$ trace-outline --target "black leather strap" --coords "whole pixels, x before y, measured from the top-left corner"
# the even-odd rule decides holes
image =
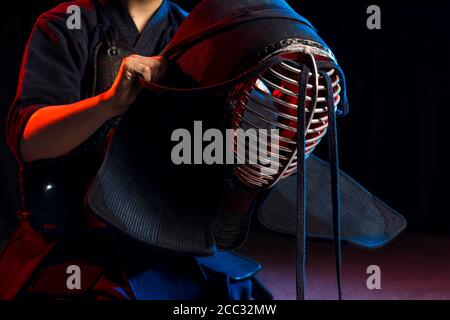
[[[299,81],[299,89],[297,123],[297,206],[297,223],[296,246],[296,294],[297,300],[304,300],[305,296],[305,267],[306,235],[306,173],[305,150],[306,145],[305,134],[300,134],[305,132],[306,128],[306,121],[305,117],[306,111],[306,105],[307,87],[310,70],[307,65],[302,65]],[[301,88],[305,88],[302,93]]]
[[[329,121],[328,136],[329,155],[331,180],[332,211],[333,219],[333,231],[336,269],[337,278],[338,294],[340,300],[342,299],[341,272],[341,244],[340,221],[340,197],[338,152],[337,137],[336,114],[334,107],[333,91],[331,78],[325,72],[321,71],[321,74],[327,82],[327,100],[332,102],[328,106],[328,117]]]

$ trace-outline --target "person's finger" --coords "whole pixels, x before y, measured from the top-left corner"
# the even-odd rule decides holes
[[[140,63],[136,63],[135,66],[135,72],[137,75],[142,77],[145,81],[149,82],[153,81],[154,75],[151,67],[147,65]]]
[[[153,64],[155,61],[163,63],[167,61],[167,60],[165,57],[161,56],[153,56],[149,57],[137,55],[132,55],[128,57],[132,59],[133,59],[145,64]]]
[[[152,71],[151,67],[138,61],[137,59],[128,59],[125,63],[125,69],[127,73],[127,76],[131,78],[135,78],[138,76],[140,76],[149,82],[152,81]]]
[[[156,56],[158,57],[145,57],[137,55],[132,55],[124,59],[124,63],[127,74],[127,78],[131,79],[134,74],[138,75],[145,79],[145,81],[150,82],[158,82],[162,78],[163,78],[166,72],[168,63],[164,57]]]
[[[155,81],[158,81],[165,77],[165,76],[167,72],[168,67],[168,63],[166,59],[164,58],[160,60],[158,60],[157,76],[157,80]]]
[[[146,61],[146,64],[144,64],[139,61],[140,62],[136,62],[137,73],[138,72],[145,72],[145,76],[143,76],[144,80],[148,82],[158,82],[163,76],[165,72],[164,70],[164,66],[158,61]]]

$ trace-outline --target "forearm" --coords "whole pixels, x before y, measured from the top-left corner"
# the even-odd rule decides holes
[[[59,157],[69,152],[81,144],[88,138],[102,125],[108,120],[125,112],[132,104],[141,90],[138,80],[141,78],[149,82],[156,82],[164,75],[167,68],[167,63],[163,57],[145,57],[133,55],[124,59],[115,81],[111,88],[103,94],[73,104],[50,106],[39,109],[31,116],[26,125],[19,144],[19,152],[23,161],[30,162],[37,160]]]
[[[73,104],[65,105],[48,106],[38,110],[31,116],[27,123],[20,141],[20,147],[21,158],[26,162],[31,162],[37,160],[53,158],[64,155],[74,149],[88,138],[102,125],[108,120],[116,115],[111,110],[112,100],[105,95],[99,95]]]

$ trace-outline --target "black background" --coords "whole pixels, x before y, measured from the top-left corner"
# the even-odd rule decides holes
[[[449,231],[450,223],[448,175],[449,171],[448,139],[450,96],[450,66],[448,60],[450,56],[450,2],[433,0],[418,2],[405,1],[305,0],[290,0],[290,4],[313,23],[322,37],[332,48],[347,76],[349,98],[351,110],[350,115],[339,121],[341,161],[342,168],[378,196],[400,212],[408,219],[410,231],[429,233],[445,233]],[[13,221],[18,204],[15,161],[4,143],[4,124],[9,106],[14,96],[22,53],[33,24],[39,14],[57,4],[56,0],[16,0],[5,3],[0,13],[1,68],[0,89],[0,217]],[[382,15],[382,30],[369,30],[366,26],[367,15],[366,10],[371,3],[380,6]],[[198,1],[175,1],[189,11]]]

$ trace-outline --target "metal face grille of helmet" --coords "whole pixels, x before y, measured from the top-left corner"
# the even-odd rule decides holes
[[[298,103],[299,92],[306,95],[305,114],[299,117],[306,117],[305,146],[305,153],[306,157],[312,152],[326,134],[329,123],[328,118],[328,108],[331,104],[327,97],[327,80],[317,72],[317,61],[335,61],[333,54],[328,50],[313,42],[296,41],[298,42],[274,52],[265,59],[277,56],[288,59],[269,68],[257,77],[235,87],[229,95],[229,103],[232,111],[231,126],[235,131],[253,129],[260,132],[267,132],[266,136],[259,143],[259,147],[265,147],[268,157],[264,163],[250,163],[242,160],[243,155],[238,153],[237,138],[234,143],[234,150],[235,163],[240,163],[233,168],[233,175],[249,187],[259,189],[271,188],[279,181],[297,172],[297,133]],[[333,94],[333,104],[335,111],[340,101],[341,88],[339,75],[335,69],[329,68],[325,70],[332,82]],[[312,64],[313,72],[309,72],[307,86],[299,88],[299,79],[301,75],[301,70],[298,66],[299,61]],[[262,155],[249,143],[250,139],[245,139],[246,159],[255,158]],[[268,131],[259,131],[261,128]]]

